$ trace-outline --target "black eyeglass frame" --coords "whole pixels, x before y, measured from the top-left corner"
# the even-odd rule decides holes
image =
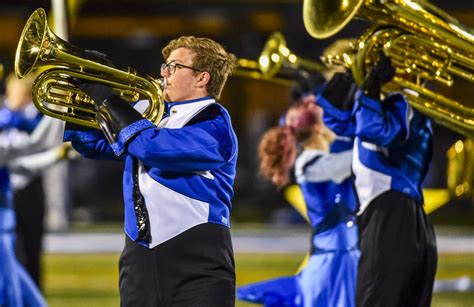
[[[166,69],[167,69],[170,75],[175,73],[176,72],[176,68],[185,68],[193,70],[194,71],[201,72],[203,71],[189,66],[178,63],[172,62],[170,63],[163,63],[161,66],[161,71],[163,71]]]

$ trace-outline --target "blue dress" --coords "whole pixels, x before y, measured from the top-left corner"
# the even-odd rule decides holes
[[[264,304],[264,306],[355,306],[355,295],[357,268],[360,253],[358,249],[358,233],[355,219],[356,203],[350,176],[350,170],[352,151],[342,147],[337,144],[330,154],[317,150],[304,150],[296,161],[295,168],[296,180],[302,191],[307,208],[307,214],[312,227],[312,240],[310,257],[307,266],[295,276],[284,277],[240,287],[237,291],[237,297],[242,300]]]

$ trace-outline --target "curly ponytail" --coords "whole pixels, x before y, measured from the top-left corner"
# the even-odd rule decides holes
[[[263,135],[259,145],[260,171],[264,177],[272,181],[273,184],[279,187],[282,187],[288,184],[290,180],[290,171],[296,158],[297,151],[296,140],[291,128],[287,126],[273,127]]]

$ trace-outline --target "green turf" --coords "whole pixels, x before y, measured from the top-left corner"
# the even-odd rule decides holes
[[[76,254],[67,255],[61,254],[56,255],[46,255],[44,259],[45,273],[45,278],[44,282],[47,301],[50,307],[58,306],[79,307],[85,306],[90,307],[98,307],[119,306],[118,291],[118,261],[119,255],[113,254],[88,254],[84,255]]]
[[[46,297],[50,307],[84,307],[111,307],[119,306],[118,291],[118,254],[88,254],[84,255],[72,254],[49,254],[44,257],[45,277],[44,281]],[[304,256],[303,254],[237,254],[236,258],[237,276],[237,284],[240,285],[280,276],[294,274]],[[438,269],[437,278],[452,278],[467,276],[474,280],[474,254],[463,254],[459,255],[440,255]],[[432,306],[437,307],[474,306],[474,293],[440,293],[434,295]],[[249,307],[258,305],[237,302],[237,307]]]

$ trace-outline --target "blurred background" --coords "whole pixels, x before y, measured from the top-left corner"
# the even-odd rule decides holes
[[[341,32],[327,40],[314,40],[305,30],[302,17],[302,1],[293,0],[97,0],[66,1],[75,8],[69,15],[69,42],[81,48],[101,51],[116,65],[134,67],[140,72],[157,77],[163,60],[161,50],[170,40],[182,35],[190,35],[210,37],[221,43],[239,58],[257,60],[267,39],[273,32],[278,31],[284,35],[288,48],[299,57],[313,60],[317,60],[324,49],[337,39],[357,37],[362,34],[369,24],[358,20],[351,21]],[[257,145],[264,131],[277,123],[288,104],[292,91],[293,84],[278,84],[266,81],[233,76],[229,79],[220,101],[230,112],[239,141],[239,156],[232,215],[232,221],[236,232],[246,233],[249,229],[258,233],[266,233],[265,229],[284,229],[289,225],[304,237],[309,233],[304,221],[288,203],[283,194],[260,176],[258,170]],[[60,215],[64,223],[58,223],[51,212],[46,215],[47,230],[58,233],[72,232],[84,229],[104,231],[107,227],[99,225],[112,225],[113,231],[119,231],[123,215],[121,183],[122,179],[122,167],[120,163],[86,160],[82,158],[67,162],[69,177],[60,182],[66,184],[67,196],[54,200],[57,204],[48,204],[48,208],[66,208]],[[16,47],[25,22],[34,10],[42,6],[49,13],[52,6],[51,1],[39,0],[1,0],[0,5],[0,62],[4,67],[4,74],[12,73]],[[463,236],[468,235],[468,245],[473,245],[474,208],[471,188],[470,192],[460,197],[447,200],[442,207],[430,214],[430,219],[441,232],[449,233],[451,228],[455,234],[461,228]],[[447,189],[448,149],[466,137],[434,123],[434,145],[432,162],[424,188]],[[434,1],[429,1],[469,27],[474,27],[474,2],[470,0]],[[67,266],[62,258],[58,259],[53,255],[49,255],[46,261],[52,263],[50,272],[60,275]],[[294,272],[299,260],[284,266],[286,262],[277,258],[276,265],[285,267],[285,273]],[[462,259],[469,264],[466,274],[473,275],[474,254],[469,254]],[[472,87],[464,86],[461,96],[472,97]],[[259,264],[266,261],[260,256],[255,256],[252,261]],[[51,275],[47,275],[49,286],[56,284]],[[0,94],[5,93],[4,79],[0,84]],[[45,184],[46,189],[57,189],[56,184]],[[69,260],[84,263],[89,261],[81,258]],[[261,277],[244,278],[244,281],[254,281]],[[247,268],[249,272],[256,269],[250,263]],[[59,294],[50,290],[50,297]],[[266,272],[261,278],[272,276]],[[110,293],[114,294],[116,281]],[[69,302],[66,306],[74,306]]]
[[[69,18],[69,42],[84,49],[97,50],[107,55],[116,65],[134,67],[140,72],[158,77],[160,65],[163,61],[161,50],[170,40],[181,35],[207,36],[219,41],[239,58],[257,60],[268,37],[275,31],[279,31],[285,36],[288,48],[299,57],[317,61],[323,50],[336,39],[358,37],[369,25],[362,21],[354,20],[335,36],[325,40],[314,40],[305,30],[302,17],[302,1],[292,0],[250,0],[244,1],[142,0],[131,1],[125,0],[89,0],[73,2],[75,9]],[[258,173],[257,146],[262,133],[271,126],[276,124],[279,117],[287,106],[291,92],[291,84],[285,85],[234,76],[229,80],[220,101],[229,109],[239,141],[239,160],[232,217],[235,222],[284,222],[293,218],[285,213],[290,210],[280,192],[262,179]],[[70,162],[70,198],[69,218],[76,222],[101,221],[118,221],[122,218],[121,181],[121,164],[81,160]],[[38,7],[44,7],[48,13],[51,8],[51,1],[32,1],[2,0],[0,4],[0,59],[6,74],[13,70],[14,55],[21,31],[29,15]],[[424,185],[431,188],[446,188],[447,149],[463,136],[435,124],[434,129],[435,139],[432,164]],[[472,199],[466,198],[453,200],[432,216],[437,223],[464,222],[472,221],[473,215]],[[474,2],[467,0],[443,1],[430,1],[468,26],[474,26]],[[471,96],[472,90],[467,86],[462,95]],[[0,91],[4,90],[3,82]]]

